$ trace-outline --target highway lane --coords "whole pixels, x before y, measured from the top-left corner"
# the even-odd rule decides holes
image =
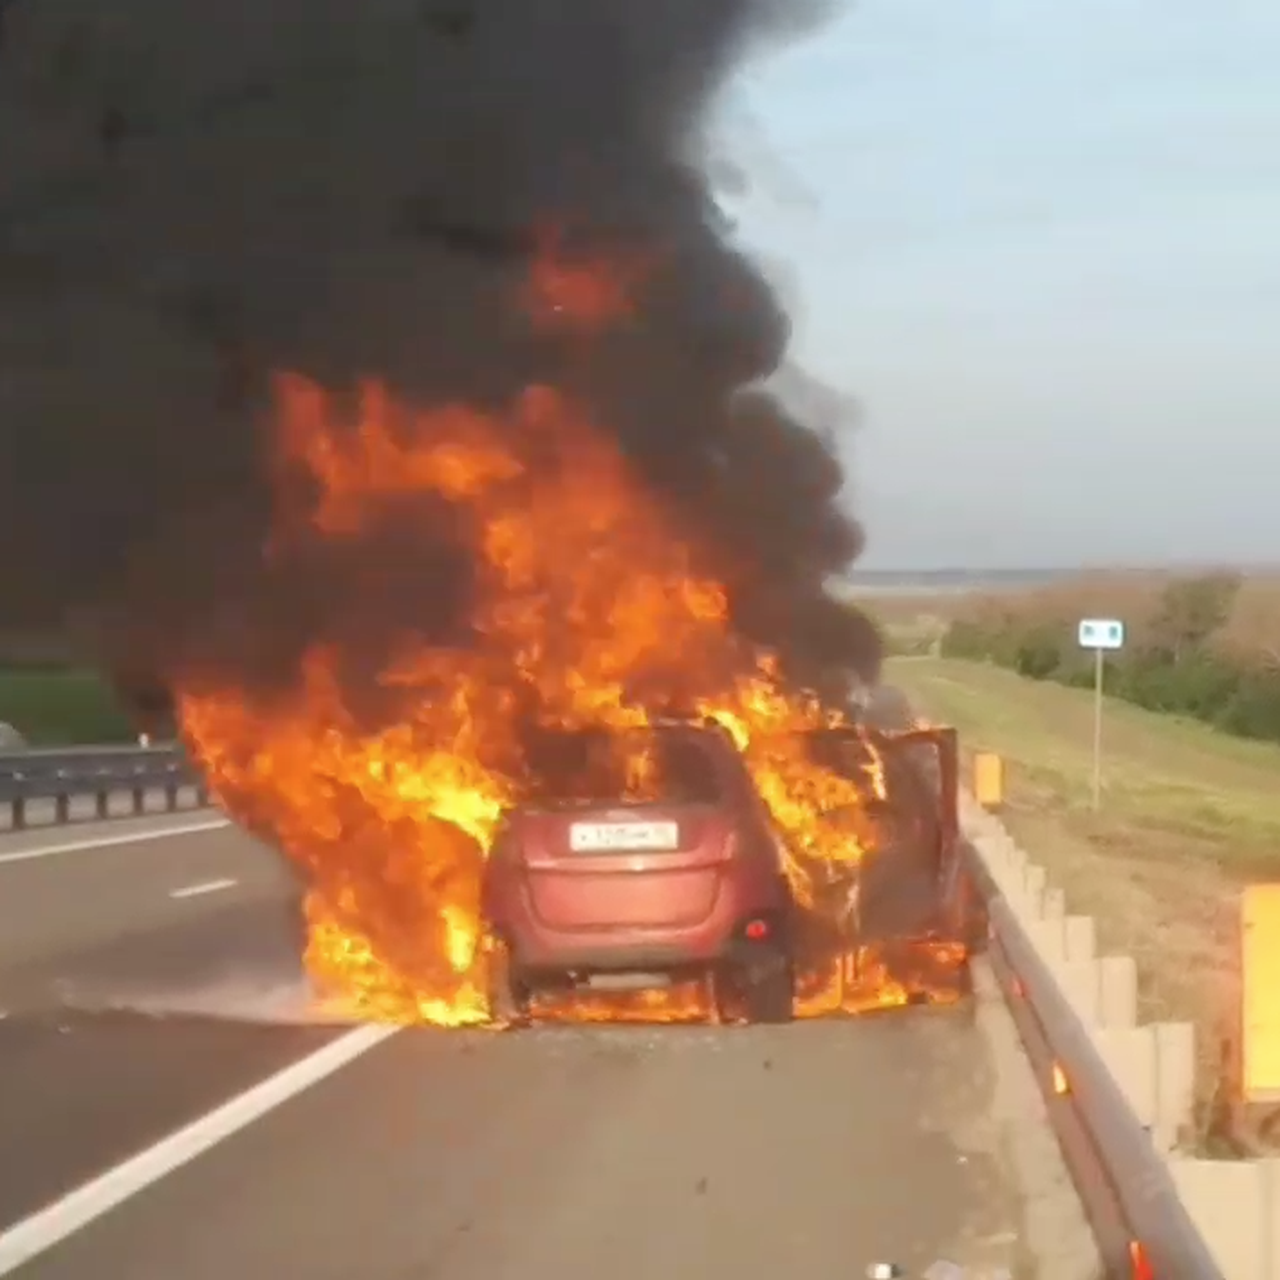
[[[230,826],[152,838],[165,832],[220,820],[209,812],[89,824],[0,837],[0,1116],[0,1224],[10,1224],[342,1033],[342,1028],[273,1024],[270,1019],[296,1018],[305,1003],[295,889],[276,856]],[[173,894],[213,885],[219,888],[184,897]]]
[[[972,1268],[966,1275],[996,1277],[1000,1266],[1020,1280],[1096,1280],[1092,1245],[1004,1011],[983,980],[977,1005],[776,1028],[540,1028],[512,1034],[401,1032],[28,1262],[18,1273],[27,1280],[225,1279],[227,1275],[460,1280],[668,1280],[672,1277],[858,1277],[871,1261],[894,1260],[916,1276],[941,1259]]]
[[[518,1034],[401,1032],[183,1165],[155,1148],[139,1162],[152,1183],[57,1244],[45,1219],[25,1239],[51,1245],[20,1268],[32,1280],[259,1276],[567,1280],[610,1273],[622,1280],[678,1275],[860,1276],[870,1260],[891,1259],[920,1273],[934,1260],[1009,1269],[1018,1280],[1095,1280],[1092,1244],[1005,1011],[980,972],[975,1005],[780,1028],[541,1028]],[[292,882],[268,851],[230,827],[0,864],[0,1037],[0,1274],[11,1229],[83,1183],[89,1216],[106,1202],[96,1178],[185,1124],[210,1142],[223,1135],[205,1113],[283,1069],[305,1073],[307,1055],[344,1037],[345,1028],[282,1024],[302,1009]],[[40,833],[44,846],[137,833],[115,823]],[[174,889],[221,880],[229,886],[175,899]],[[149,829],[192,821],[186,817],[151,820]],[[0,856],[24,839],[2,837]]]
[[[159,818],[80,824],[0,837],[0,1008],[5,997],[4,974],[90,953],[132,935],[143,935],[201,917],[205,907],[248,902],[283,901],[294,892],[283,861],[229,825],[216,811],[207,810]],[[216,903],[197,903],[200,895],[218,899]],[[189,899],[171,895],[202,891]]]

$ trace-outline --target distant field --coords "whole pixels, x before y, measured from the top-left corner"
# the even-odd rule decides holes
[[[922,657],[891,659],[887,679],[901,687],[930,718],[957,726],[967,752],[983,748],[997,751],[1007,760],[1007,824],[1011,832],[1064,890],[1072,911],[1096,915],[1103,947],[1133,953],[1140,969],[1144,1014],[1154,1018],[1190,1018],[1198,1025],[1200,1097],[1207,1097],[1218,1074],[1221,1037],[1234,1032],[1239,997],[1237,917],[1239,887],[1251,879],[1280,878],[1280,747],[1226,737],[1204,726],[1108,699],[1104,723],[1104,800],[1100,815],[1091,811],[1092,693],[1022,678],[996,666]]]
[[[121,741],[133,737],[133,728],[107,684],[92,671],[9,669],[0,671],[0,721],[14,726],[32,746]]]
[[[935,652],[950,623],[964,606],[968,597],[962,592],[910,592],[894,593],[884,592],[852,597],[852,602],[877,622],[886,641],[886,648],[890,653],[915,654]]]

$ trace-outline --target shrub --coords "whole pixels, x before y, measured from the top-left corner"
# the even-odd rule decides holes
[[[1131,647],[1105,657],[1108,691],[1153,711],[1195,717],[1236,735],[1280,741],[1280,664],[1268,664],[1257,657],[1280,651],[1256,642],[1252,655],[1242,650],[1237,638],[1230,645],[1217,642],[1228,621],[1239,631],[1241,579],[1227,572],[1162,581],[1132,595],[1138,625],[1131,628]],[[1095,679],[1093,658],[1076,647],[1075,627],[1081,616],[1117,616],[1116,579],[1103,579],[1111,596],[1099,602],[1090,587],[1074,598],[1060,587],[998,601],[980,599],[951,623],[940,648],[944,656],[997,662],[1027,677],[1089,688]]]
[[[130,741],[134,734],[132,723],[108,685],[93,672],[73,670],[12,669],[0,672],[0,721],[11,724],[31,746],[46,746]]]

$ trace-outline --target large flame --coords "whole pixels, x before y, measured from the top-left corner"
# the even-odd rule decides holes
[[[533,385],[500,412],[455,403],[415,411],[373,381],[361,388],[355,413],[342,413],[324,388],[289,374],[276,383],[281,511],[269,555],[284,556],[307,539],[359,540],[388,504],[421,510],[424,527],[448,508],[450,529],[476,565],[466,642],[432,645],[413,635],[385,637],[376,674],[325,637],[315,639],[292,689],[258,694],[183,673],[178,698],[183,729],[224,808],[300,862],[310,880],[308,969],[325,998],[372,1018],[453,1025],[486,1021],[479,916],[479,876],[501,813],[525,793],[518,723],[522,714],[565,727],[641,725],[673,703],[716,718],[732,732],[786,841],[789,874],[800,902],[810,905],[830,868],[856,863],[876,839],[865,799],[885,786],[879,769],[856,781],[813,765],[795,734],[831,722],[815,698],[788,689],[768,654],[751,651],[729,628],[724,588],[695,569],[694,547],[578,403],[554,387]],[[531,297],[555,319],[594,324],[626,307],[625,282],[543,261],[530,283]],[[700,1012],[698,992],[674,991],[548,1011],[550,1017],[676,1016]],[[870,965],[855,1003],[896,1003],[908,994]],[[802,1004],[818,1013],[842,998],[815,987]],[[378,719],[362,710],[367,685],[380,695]]]

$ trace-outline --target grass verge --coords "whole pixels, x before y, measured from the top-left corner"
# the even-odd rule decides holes
[[[11,669],[0,671],[0,720],[15,727],[31,746],[53,746],[130,741],[134,736],[132,725],[109,685],[91,670],[64,670]]]
[[[981,748],[998,752],[1006,760],[1006,808],[1002,816],[1011,833],[1064,891],[1071,911],[1096,916],[1102,949],[1132,953],[1139,968],[1141,1013],[1149,1019],[1191,1020],[1197,1028],[1197,1098],[1204,1115],[1223,1071],[1223,1042],[1237,1037],[1240,990],[1238,917],[1240,888],[1249,881],[1280,877],[1280,746],[1232,739],[1198,723],[1151,713],[1117,700],[1106,700],[1103,725],[1103,801],[1098,814],[1091,808],[1093,693],[1028,680],[996,666],[924,657],[890,660],[887,679],[902,688],[923,715],[958,727],[966,756]]]

